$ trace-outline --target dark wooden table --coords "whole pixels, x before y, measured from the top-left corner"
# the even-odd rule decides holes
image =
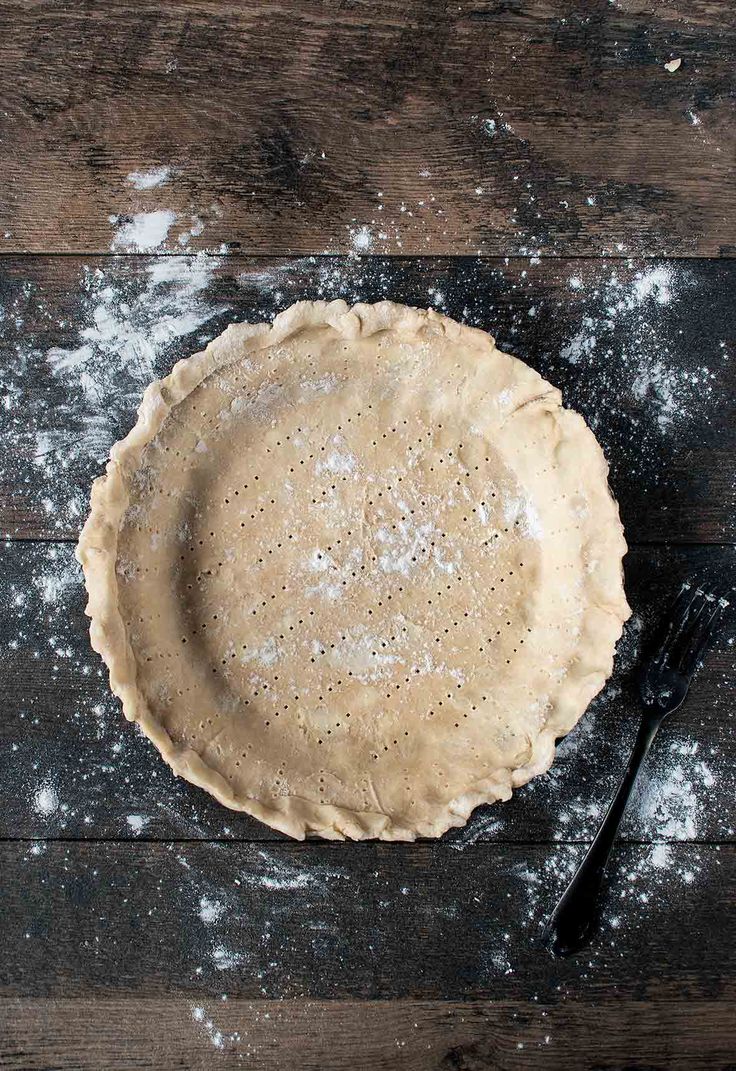
[[[620,775],[637,719],[631,672],[655,620],[684,576],[728,584],[735,579],[735,371],[734,7],[725,0],[409,0],[77,1],[0,2],[0,319],[3,404],[0,468],[2,697],[0,1066],[17,1069],[211,1068],[489,1071],[498,1068],[736,1068],[734,922],[733,627],[712,650],[686,705],[656,741],[613,862],[600,937],[588,953],[555,962],[539,943],[540,928],[593,833]],[[130,427],[143,385],[235,320],[259,320],[304,297],[396,300],[436,308],[483,328],[557,384],[592,424],[605,447],[628,535],[627,587],[635,614],[622,640],[614,678],[561,749],[553,771],[440,841],[413,845],[294,843],[178,781],[119,711],[89,645],[74,546],[90,488],[112,442]]]

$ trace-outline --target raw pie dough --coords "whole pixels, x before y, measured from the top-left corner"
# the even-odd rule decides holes
[[[112,689],[175,771],[223,802],[295,837],[415,839],[462,825],[477,804],[510,798],[511,790],[550,767],[557,738],[571,729],[611,672],[614,647],[629,612],[622,584],[623,533],[600,447],[580,416],[561,407],[561,394],[522,362],[497,350],[491,336],[440,315],[387,302],[353,307],[339,301],[297,303],[269,324],[237,324],[146,390],[135,429],[113,448],[106,475],[94,482],[91,511],[77,549],[88,587],[92,644],[108,664]]]

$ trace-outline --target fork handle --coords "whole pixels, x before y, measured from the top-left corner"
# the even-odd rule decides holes
[[[551,951],[560,956],[571,955],[586,945],[591,937],[598,914],[598,899],[610,854],[637,775],[661,723],[659,719],[650,718],[645,715],[640,725],[634,746],[618,790],[590,847],[554,911],[547,928],[547,935],[554,938]]]

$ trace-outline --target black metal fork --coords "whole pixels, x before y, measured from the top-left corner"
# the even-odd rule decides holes
[[[619,788],[594,840],[554,911],[544,933],[555,955],[569,956],[587,945],[592,935],[598,915],[598,899],[610,854],[638,772],[662,723],[685,699],[697,666],[729,603],[724,596],[710,594],[691,582],[685,582],[672,609],[668,624],[657,650],[644,665],[639,684],[644,712],[634,747]]]

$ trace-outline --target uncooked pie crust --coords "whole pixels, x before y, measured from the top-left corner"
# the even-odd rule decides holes
[[[269,324],[237,324],[146,390],[135,429],[113,448],[105,476],[94,482],[91,510],[77,548],[86,578],[92,643],[109,667],[111,688],[174,770],[224,803],[294,837],[413,839],[463,824],[476,805],[509,798],[513,789],[551,766],[556,739],[571,730],[611,672],[614,648],[628,613],[620,566],[626,547],[602,452],[581,416],[561,407],[561,394],[524,363],[498,350],[491,336],[434,313],[386,302],[351,307],[337,301],[297,303]]]

